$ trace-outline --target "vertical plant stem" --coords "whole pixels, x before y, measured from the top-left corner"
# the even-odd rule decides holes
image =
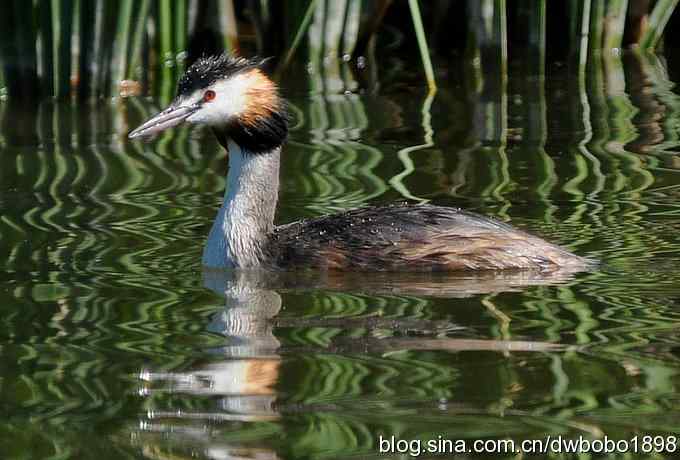
[[[340,70],[340,57],[343,35],[344,18],[345,18],[348,0],[334,0],[326,2],[324,22],[323,41],[323,50],[322,54],[324,61],[322,65],[324,80],[324,88],[326,92],[337,93],[341,92],[345,89]]]
[[[645,32],[641,41],[641,47],[645,49],[655,49],[663,33],[667,23],[679,1],[677,0],[658,0],[654,7],[649,19],[649,25]]]
[[[589,38],[588,33],[590,21],[591,5],[591,0],[572,0],[572,5],[576,4],[577,6],[573,8],[575,20],[574,22],[575,28],[573,36],[573,42],[576,46],[577,60],[577,71],[580,79],[584,78],[588,54],[588,48]],[[586,84],[583,80],[581,84]]]
[[[347,63],[353,54],[357,42],[361,18],[361,0],[349,0],[346,11],[343,30],[342,51],[341,49],[342,60],[345,64],[341,66],[341,69],[346,90],[354,91],[359,87],[354,77],[354,73]]]
[[[308,28],[309,58],[308,56],[310,73],[309,80],[309,90],[312,95],[320,101],[320,105],[325,105],[325,100],[323,96],[324,88],[323,68],[324,46],[324,28],[326,16],[326,0],[314,1],[316,7],[311,10],[313,19]],[[324,106],[324,110],[318,112],[325,115],[327,111]],[[327,129],[327,122],[323,127]]]
[[[175,42],[174,47],[175,55],[186,51],[187,45],[187,32],[188,28],[187,7],[188,7],[187,0],[175,1],[175,30],[174,34]]]
[[[165,105],[170,101],[172,92],[173,80],[174,73],[172,67],[174,63],[172,35],[172,2],[169,0],[160,0],[158,5],[159,11],[160,35],[161,76],[160,87],[160,94],[161,100]]]
[[[361,16],[361,0],[349,0],[346,10],[343,31],[342,49],[341,52],[343,59],[352,55],[357,42]]]
[[[607,50],[618,49],[622,47],[623,38],[626,21],[626,17],[628,6],[628,0],[609,0],[606,7],[606,11],[604,19],[603,42],[603,47]]]
[[[603,45],[603,34],[604,20],[605,2],[601,0],[597,0],[591,3],[589,34],[588,32],[589,37],[588,41],[589,45],[589,52],[591,55],[600,53]]]
[[[158,5],[159,9],[160,31],[160,49],[161,59],[164,61],[169,61],[173,59],[172,21],[172,2],[169,0],[160,0]]]
[[[129,65],[126,74],[126,78],[131,79],[135,79],[135,71],[141,60],[143,37],[144,39],[145,29],[147,24],[150,0],[141,0],[140,4],[139,13],[136,18],[136,22],[134,29],[131,45]]]
[[[468,53],[472,56],[474,65],[478,68],[478,80],[472,83],[476,85],[471,91],[472,103],[474,107],[473,122],[475,135],[483,142],[489,142],[504,145],[506,140],[507,114],[507,96],[506,92],[507,76],[507,48],[506,5],[505,0],[468,0],[468,10],[470,15],[471,37]]]
[[[96,62],[93,77],[93,93],[97,96],[101,95],[103,91],[102,84],[104,69],[103,70],[104,60],[102,57],[105,52],[104,47],[100,46],[104,38],[103,29],[104,31],[104,13],[105,5],[103,4],[105,0],[95,0],[96,4],[95,9],[94,34],[93,49],[94,49],[93,60]]]
[[[430,91],[436,91],[436,83],[431,61],[423,24],[419,7],[418,0],[409,0],[409,7],[416,34],[417,40],[422,61],[428,84]]]
[[[220,24],[224,39],[225,49],[230,52],[237,52],[239,48],[238,43],[238,32],[233,0],[219,0],[218,6],[220,13]]]
[[[528,142],[531,146],[535,146],[542,151],[547,134],[546,109],[544,79],[545,70],[546,0],[522,0],[518,4],[519,12],[525,19],[521,25],[526,25],[529,47],[529,57],[524,60],[522,81],[526,100],[522,102],[525,110],[524,118],[526,125],[523,141]]]
[[[174,60],[176,72],[183,72],[188,53],[187,52],[188,42],[187,38],[188,34],[188,4],[187,0],[175,1],[176,12],[175,10],[175,27]]]
[[[315,11],[317,0],[310,0],[308,7],[298,27],[293,40],[277,70],[277,74],[280,74],[288,65],[298,47],[300,42],[305,34],[313,17]]]
[[[112,76],[111,84],[114,92],[117,92],[121,81],[125,79],[128,65],[128,52],[130,32],[133,11],[132,10],[132,0],[121,0],[119,4],[117,29],[115,39],[115,46],[113,51]]]

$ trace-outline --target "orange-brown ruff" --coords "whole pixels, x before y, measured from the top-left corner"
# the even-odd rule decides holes
[[[222,55],[199,59],[180,79],[177,97],[170,106],[132,132],[130,138],[153,135],[184,122],[208,125],[229,153],[229,171],[224,199],[209,235],[203,254],[203,264],[208,267],[285,269],[312,268],[327,270],[386,271],[441,271],[526,269],[548,271],[566,267],[574,271],[587,268],[589,261],[548,242],[490,218],[453,208],[424,205],[397,204],[379,207],[366,207],[338,214],[278,226],[274,225],[279,183],[280,152],[289,131],[284,99],[280,98],[276,86],[260,69],[261,61]]]

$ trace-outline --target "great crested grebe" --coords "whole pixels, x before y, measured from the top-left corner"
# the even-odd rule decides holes
[[[563,267],[579,270],[587,267],[589,261],[548,242],[490,218],[458,209],[428,205],[401,204],[365,207],[337,214],[276,226],[274,221],[278,197],[280,154],[288,132],[288,120],[285,101],[280,97],[276,85],[262,70],[262,61],[224,55],[198,59],[179,80],[177,96],[170,106],[131,132],[129,138],[150,136],[185,122],[210,126],[222,146],[229,152],[229,166],[225,196],[204,248],[202,261],[205,266],[219,268],[263,268],[278,269],[309,268],[374,271],[436,271],[526,269],[551,270]]]

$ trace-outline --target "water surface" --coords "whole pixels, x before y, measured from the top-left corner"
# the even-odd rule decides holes
[[[13,100],[0,103],[0,318],[0,446],[3,458],[378,458],[378,436],[406,439],[530,439],[551,435],[626,438],[636,435],[675,434],[680,426],[679,350],[680,242],[679,99],[663,58],[628,56],[601,65],[591,64],[586,78],[571,77],[564,67],[554,66],[543,79],[512,66],[505,88],[475,94],[456,66],[439,66],[441,88],[434,98],[426,95],[410,62],[376,91],[359,92],[349,70],[288,74],[281,82],[296,119],[284,156],[279,223],[354,207],[405,199],[464,207],[505,220],[602,262],[596,271],[545,278],[534,274],[490,275],[296,275],[277,278],[202,271],[200,251],[222,196],[227,159],[208,131],[179,129],[148,144],[126,141],[125,133],[161,106],[159,101],[128,99],[83,106],[45,102],[34,108]]]

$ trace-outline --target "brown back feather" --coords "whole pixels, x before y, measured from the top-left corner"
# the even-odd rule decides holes
[[[332,270],[387,271],[448,271],[471,270],[534,269],[546,270],[564,266],[587,266],[588,261],[541,239],[489,218],[457,209],[432,206],[399,204],[385,207],[368,207],[277,227],[269,243],[267,251],[270,265],[279,268],[293,268],[312,267]]]

